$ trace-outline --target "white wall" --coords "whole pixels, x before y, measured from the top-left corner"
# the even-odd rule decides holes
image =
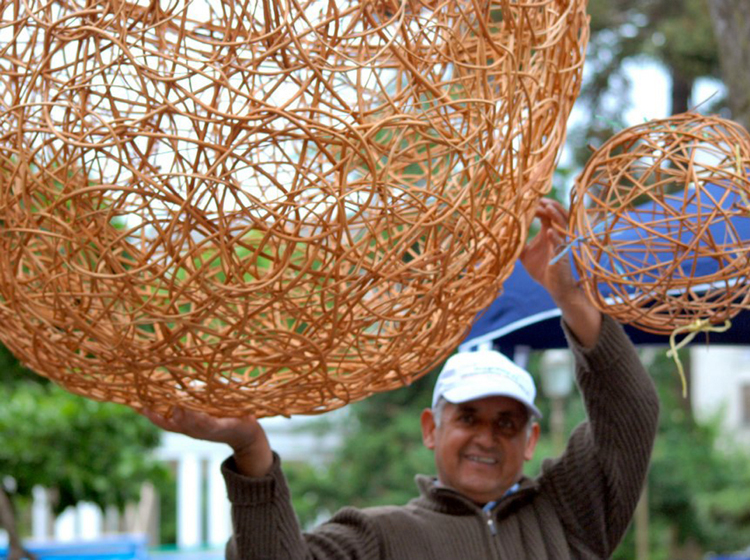
[[[745,442],[750,448],[750,426],[742,426],[742,415],[741,388],[743,384],[750,383],[750,348],[742,347],[712,346],[697,345],[691,348],[692,374],[692,390],[690,396],[692,406],[697,418],[707,418],[723,409],[726,429],[735,433],[739,441]]]

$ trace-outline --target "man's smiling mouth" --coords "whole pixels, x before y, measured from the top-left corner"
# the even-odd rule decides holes
[[[496,458],[486,457],[474,455],[466,455],[466,459],[473,462],[477,462],[483,464],[493,465],[498,463],[498,460]]]

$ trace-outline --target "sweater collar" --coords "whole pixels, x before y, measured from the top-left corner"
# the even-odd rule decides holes
[[[421,496],[416,500],[420,506],[442,513],[455,514],[470,514],[483,511],[481,507],[454,489],[436,484],[436,478],[418,474],[415,480]],[[525,503],[538,493],[538,485],[536,480],[526,477],[522,477],[515,492],[511,493],[496,501],[492,509],[498,513],[507,509],[512,504]]]

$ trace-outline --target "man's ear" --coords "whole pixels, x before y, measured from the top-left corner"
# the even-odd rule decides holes
[[[534,453],[540,434],[540,427],[538,423],[534,422],[531,429],[531,433],[529,434],[528,438],[524,452],[524,457],[525,461],[530,461],[533,457]]]
[[[429,449],[434,449],[435,445],[435,436],[436,424],[433,412],[430,408],[426,408],[422,412],[420,417],[422,433],[422,439],[425,446]]]

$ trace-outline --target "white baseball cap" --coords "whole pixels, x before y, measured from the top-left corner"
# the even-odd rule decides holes
[[[432,403],[434,409],[440,397],[451,403],[460,403],[492,396],[504,396],[512,398],[524,404],[533,416],[541,419],[542,415],[534,403],[537,389],[530,374],[501,353],[491,350],[480,350],[475,352],[462,352],[452,355],[446,362],[439,376],[434,389]]]

